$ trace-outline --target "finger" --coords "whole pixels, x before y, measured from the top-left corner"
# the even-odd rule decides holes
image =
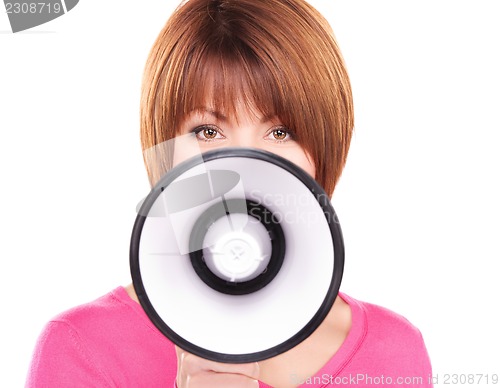
[[[211,371],[219,373],[224,373],[237,374],[242,375],[255,380],[259,378],[259,365],[257,362],[251,363],[239,364],[217,363],[219,362],[208,361],[207,367],[209,365]]]
[[[220,388],[225,387],[232,388],[236,387],[241,388],[258,388],[259,384],[258,380],[240,374],[226,373],[207,372],[191,377],[189,380],[188,388]]]
[[[182,368],[182,373],[186,373],[190,375],[194,375],[202,371],[210,371],[220,373],[236,374],[248,377],[252,379],[258,380],[259,376],[259,364],[256,362],[252,363],[238,364],[221,363],[205,359],[192,354],[180,348],[176,347],[176,351],[178,360],[179,368],[178,373],[180,373]]]

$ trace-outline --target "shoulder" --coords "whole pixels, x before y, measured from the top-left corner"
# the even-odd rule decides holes
[[[342,297],[349,305],[353,313],[357,320],[364,320],[365,328],[367,332],[373,335],[382,335],[384,339],[397,337],[402,339],[422,341],[422,336],[418,328],[414,325],[405,317],[387,308],[371,303],[359,301],[342,293]]]
[[[160,344],[167,349],[171,347],[170,343],[149,320],[139,304],[131,299],[123,287],[119,287],[107,294],[91,302],[73,308],[53,318],[48,326],[52,331],[59,330],[70,332],[96,356],[100,354],[105,362],[111,357],[118,357],[122,355],[124,350],[124,344],[130,348],[135,348],[138,354],[144,349],[157,352]]]
[[[420,376],[427,375],[431,370],[430,362],[426,347],[420,330],[407,319],[401,315],[391,310],[372,303],[362,302],[342,294],[342,298],[350,305],[352,312],[352,326],[351,331],[356,332],[358,336],[358,347],[352,359],[354,364],[367,362],[379,370],[397,371],[401,373],[416,373]]]
[[[95,345],[101,337],[105,337],[103,332],[119,320],[119,316],[123,315],[123,311],[115,301],[113,295],[114,291],[94,301],[71,309],[55,317],[48,322],[38,339],[30,366],[26,386],[69,386],[71,382],[81,386],[111,386],[112,382],[95,352]],[[96,329],[102,334],[95,334]]]
[[[110,344],[125,333],[138,328],[138,321],[141,321],[140,313],[135,311],[132,305],[127,303],[122,294],[122,288],[118,288],[90,302],[74,307],[57,315],[50,320],[45,327],[40,337],[46,340],[48,344],[59,344],[64,342],[66,347],[72,342],[83,348],[92,348],[95,346],[101,349],[105,349],[105,344]]]
[[[127,386],[127,381],[147,381],[146,386],[157,386],[168,383],[175,374],[175,351],[172,343],[155,328],[139,305],[128,297],[124,289],[120,287],[91,302],[75,307],[56,316],[46,325],[37,342],[30,367],[27,386]]]
[[[120,287],[93,301],[72,308],[56,316],[51,320],[52,326],[67,326],[78,332],[93,332],[91,333],[107,332],[111,326],[116,329],[122,326],[132,319],[140,319],[133,307],[132,301],[128,302],[124,296],[124,289]],[[53,325],[57,323],[61,325]]]

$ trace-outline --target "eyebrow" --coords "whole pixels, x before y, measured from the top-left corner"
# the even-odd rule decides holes
[[[222,121],[224,122],[228,120],[227,116],[226,116],[221,113],[217,111],[215,111],[206,107],[198,107],[200,108],[196,108],[192,111],[200,111],[204,113],[207,113],[215,117],[217,120]]]
[[[228,117],[220,112],[214,110],[207,107],[202,106],[202,107],[195,108],[188,113],[188,115],[192,114],[194,112],[198,112],[207,113],[211,115],[218,120],[223,122],[227,122],[228,121]],[[265,123],[271,120],[277,116],[274,114],[269,114],[269,115],[264,116],[260,119],[260,123]]]

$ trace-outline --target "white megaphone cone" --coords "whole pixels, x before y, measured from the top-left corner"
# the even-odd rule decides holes
[[[314,179],[286,159],[264,151],[240,148],[224,148],[195,157],[171,169],[153,189],[140,208],[132,234],[130,263],[134,286],[142,307],[159,330],[181,348],[205,358],[223,362],[252,362],[275,356],[292,348],[312,334],[329,312],[338,293],[343,271],[344,251],[341,230],[328,196]]]

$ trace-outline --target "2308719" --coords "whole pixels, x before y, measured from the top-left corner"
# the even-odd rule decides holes
[[[466,384],[470,385],[483,384],[490,384],[495,385],[499,383],[499,378],[498,374],[443,374],[443,384],[450,385],[458,385],[458,384],[462,385]]]
[[[63,12],[61,4],[57,3],[54,4],[41,2],[18,2],[14,3],[5,3],[6,9],[7,14],[28,14],[45,13],[49,14],[53,13],[57,14]]]

